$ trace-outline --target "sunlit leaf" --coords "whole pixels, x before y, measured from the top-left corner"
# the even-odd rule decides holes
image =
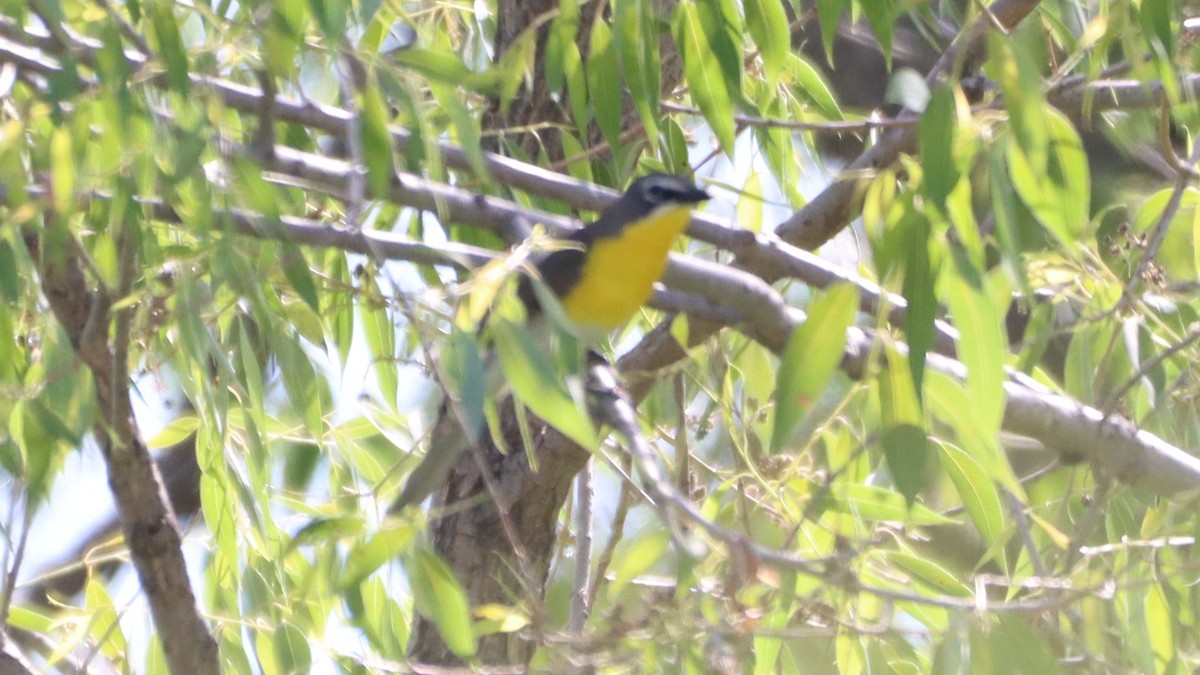
[[[779,366],[776,391],[776,413],[771,445],[772,452],[778,452],[802,418],[827,387],[842,359],[847,329],[853,322],[858,309],[858,294],[855,286],[844,284],[833,287],[810,304],[808,320],[794,331],[788,342]]]
[[[675,10],[672,28],[674,38],[680,54],[683,59],[685,76],[691,89],[691,96],[712,128],[723,150],[730,155],[733,151],[734,131],[732,103],[727,83],[717,60],[712,58],[712,49],[695,5],[690,2],[681,2]]]
[[[747,0],[743,3],[747,27],[757,46],[763,63],[764,72],[767,76],[767,87],[773,87],[780,77],[785,67],[787,58],[791,50],[789,23],[781,0]]]
[[[506,319],[492,321],[490,329],[503,371],[515,395],[537,416],[586,449],[596,446],[596,435],[586,411],[571,394],[543,348],[536,344],[528,333]]]
[[[406,567],[409,573],[414,597],[418,611],[432,619],[448,648],[460,657],[465,658],[475,654],[476,646],[470,619],[470,610],[466,593],[447,564],[434,553],[425,549],[418,549],[412,554]]]

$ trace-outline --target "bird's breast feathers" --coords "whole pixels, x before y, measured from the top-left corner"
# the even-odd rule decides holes
[[[613,236],[600,237],[591,242],[579,282],[563,300],[563,308],[568,318],[579,327],[592,330],[611,331],[625,324],[650,297],[653,285],[663,274],[671,246],[690,220],[690,209],[685,205],[673,204],[658,208],[648,216],[625,227]]]

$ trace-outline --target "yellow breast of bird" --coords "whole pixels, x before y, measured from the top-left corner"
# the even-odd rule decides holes
[[[590,331],[610,332],[626,323],[651,296],[653,284],[663,275],[670,247],[689,222],[689,208],[680,206],[664,207],[623,230],[620,236],[600,238],[591,244],[579,282],[563,299],[563,308],[568,318],[578,327]]]

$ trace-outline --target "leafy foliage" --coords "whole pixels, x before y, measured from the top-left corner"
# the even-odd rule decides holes
[[[1072,460],[1093,458],[1010,434],[1013,391],[1093,406],[1084,421],[1124,418],[1165,446],[1200,446],[1196,388],[1197,196],[1188,130],[1198,129],[1194,47],[1179,35],[1186,2],[1048,3],[954,64],[981,62],[980,71],[921,80],[926,105],[879,124],[838,102],[853,73],[829,65],[841,17],[862,17],[892,66],[906,46],[938,51],[948,35],[1010,19],[963,1],[918,10],[883,0],[818,0],[814,8],[776,0],[583,3],[562,0],[502,44],[497,25],[513,3],[247,2],[192,3],[59,1],[7,4],[0,26],[0,192],[0,335],[0,458],[11,491],[4,533],[12,567],[24,545],[65,554],[63,524],[37,521],[73,488],[72,466],[115,431],[98,393],[132,382],[142,436],[164,467],[195,457],[194,507],[177,498],[197,599],[228,673],[358,672],[405,663],[417,616],[427,618],[456,657],[477,665],[488,635],[535,640],[535,668],[756,672],[1194,670],[1198,662],[1195,501],[1126,481],[1150,474],[1141,464],[1118,476]],[[840,283],[752,266],[747,240],[698,235],[681,253],[732,269],[735,262],[775,284],[767,299],[808,313],[794,332],[763,336],[743,306],[710,297],[739,327],[687,346],[706,322],[649,309],[611,343],[624,353],[665,320],[688,357],[654,374],[629,374],[631,390],[646,384],[639,429],[692,512],[681,514],[642,483],[647,472],[587,416],[578,352],[539,344],[508,311],[510,279],[569,213],[595,213],[595,192],[541,181],[537,168],[489,154],[493,150],[617,190],[645,170],[696,171],[718,196],[713,210],[760,234],[814,200],[813,182],[854,182],[844,213],[860,219],[824,251],[840,263]],[[546,588],[506,588],[504,602],[471,597],[478,580],[458,578],[427,533],[459,512],[388,509],[420,463],[442,394],[452,395],[473,437],[508,412],[484,373],[492,346],[519,409],[530,411],[590,452],[598,474],[596,551],[581,560],[587,538],[571,505],[535,543],[549,546]],[[39,669],[69,671],[92,657],[124,670],[166,673],[170,634],[110,569],[127,551],[108,533],[52,573],[87,572],[74,588],[38,577],[34,594],[10,588],[7,625],[38,637],[26,644]],[[101,382],[51,297],[74,259],[96,308],[81,327],[127,355],[128,371]],[[896,160],[840,175],[822,143],[840,132],[879,147],[905,136]],[[496,121],[536,96],[557,117],[510,129]],[[532,243],[502,251],[517,210],[540,216]],[[528,446],[502,449],[553,476],[523,425]],[[572,594],[588,597],[584,631],[571,632]],[[1114,103],[1107,80],[1115,72],[1139,85]],[[761,234],[753,245],[801,260],[795,249]],[[479,321],[494,309],[490,346],[474,339]],[[579,589],[574,566],[593,566],[591,585]],[[804,25],[816,21],[815,43],[800,44]]]

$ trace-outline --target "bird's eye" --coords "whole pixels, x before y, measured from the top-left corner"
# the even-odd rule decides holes
[[[663,203],[671,200],[674,195],[674,191],[668,187],[656,184],[647,185],[646,196],[649,202],[656,203]]]

